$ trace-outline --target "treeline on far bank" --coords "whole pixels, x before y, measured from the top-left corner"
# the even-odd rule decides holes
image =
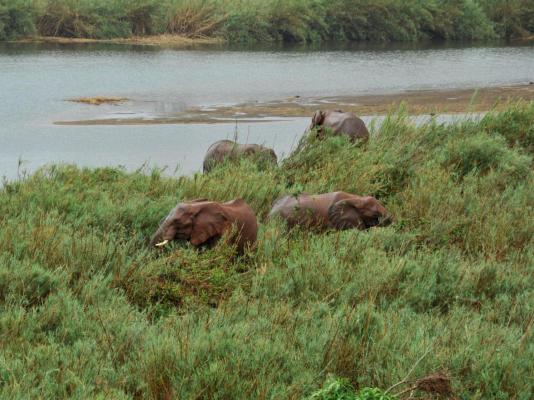
[[[193,38],[218,38],[231,42],[317,42],[327,40],[350,41],[394,41],[506,39],[528,37],[534,35],[534,0],[269,0],[0,0],[0,40],[37,36],[55,36],[71,38],[109,39],[162,34],[175,34]]]

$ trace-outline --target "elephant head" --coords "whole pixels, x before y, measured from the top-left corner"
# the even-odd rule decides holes
[[[305,134],[313,134],[316,138],[320,138],[323,132],[323,128],[322,126],[326,117],[326,113],[322,110],[318,110],[313,114],[311,123],[307,129],[306,128]],[[304,145],[306,136],[303,136],[297,148],[297,150],[301,149]]]
[[[151,239],[151,245],[158,247],[164,246],[173,240],[182,240],[189,241],[192,245],[197,246],[204,244],[212,239],[219,238],[230,223],[220,204],[201,199],[188,202],[180,203],[162,220],[158,229]]]
[[[325,132],[325,128],[332,129],[332,127],[328,125],[325,121],[328,116],[333,113],[343,113],[343,110],[337,110],[329,111],[317,110],[312,117],[312,121],[310,127],[309,125],[308,131],[314,131],[317,138],[322,138]]]
[[[392,223],[392,219],[387,211],[379,201],[372,197],[354,197],[347,199],[341,200],[333,204],[328,210],[329,220],[333,227],[337,229],[345,229],[356,228],[362,230],[375,226],[386,226]]]
[[[241,146],[242,154],[246,157],[250,158],[256,161],[261,168],[265,168],[271,165],[276,165],[278,161],[276,154],[273,149],[257,144],[245,144]]]
[[[262,146],[258,146],[258,157],[260,161],[265,162],[272,164],[277,164],[278,159],[277,158],[276,154],[273,149]]]
[[[325,120],[326,114],[325,112],[321,110],[317,110],[312,117],[311,127],[312,129],[319,126],[323,124],[324,120]]]
[[[309,129],[317,128],[323,125],[328,114],[331,113],[344,113],[343,110],[335,110],[329,111],[317,110],[312,117],[312,121]]]

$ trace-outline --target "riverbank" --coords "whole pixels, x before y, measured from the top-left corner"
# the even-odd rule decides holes
[[[154,46],[166,48],[167,47],[181,49],[185,49],[200,46],[206,46],[210,45],[223,44],[224,40],[220,38],[192,38],[180,35],[162,34],[163,35],[143,36],[136,36],[129,38],[98,39],[86,38],[47,37],[43,36],[28,37],[12,41],[12,43],[61,44],[69,45],[76,44],[112,44],[138,46]]]
[[[382,0],[378,1],[356,0],[292,0],[288,1],[270,0],[170,0],[166,1],[140,0],[135,2],[82,0],[77,1],[59,0],[44,0],[37,2],[6,0],[3,5],[0,17],[0,41],[37,35],[73,38],[104,39],[142,37],[164,34],[178,35],[190,38],[215,38],[234,43],[287,42],[355,41],[360,42],[412,42],[426,40],[471,40],[510,39],[530,36],[534,33],[533,18],[534,6],[530,0],[517,0],[511,3],[489,0],[460,0],[452,2],[429,0],[407,4],[402,0]]]
[[[359,45],[362,49],[391,47],[395,48],[419,48],[427,46],[446,45],[454,46],[469,43],[476,46],[487,44],[492,45],[529,45],[534,43],[534,35],[518,37],[509,40],[471,41],[467,42],[455,41],[439,41],[425,40],[420,42],[410,43],[370,42],[358,42],[344,41],[338,42],[326,41],[319,43],[287,43],[279,42],[253,43],[249,44],[245,43],[237,44],[220,37],[191,37],[175,34],[161,34],[157,35],[104,39],[63,37],[53,36],[33,36],[3,41],[10,44],[42,44],[75,45],[107,44],[135,46],[147,46],[177,49],[189,49],[193,48],[206,49],[220,48],[243,49],[251,48],[256,49],[260,48],[267,50],[292,48],[309,49],[331,48],[332,44],[336,48],[347,48],[352,49]]]
[[[534,101],[534,84],[528,84],[469,89],[439,90],[420,90],[389,94],[373,94],[350,96],[303,98],[299,96],[276,101],[247,103],[225,106],[191,107],[179,113],[162,116],[115,118],[103,118],[63,121],[55,121],[55,125],[134,125],[157,124],[207,124],[226,123],[230,120],[236,120],[244,123],[261,122],[271,122],[281,117],[310,117],[316,109],[340,109],[360,115],[384,115],[399,108],[402,103],[408,113],[413,115],[476,112],[504,109],[510,102],[519,100]]]
[[[64,165],[50,166],[30,176],[5,183],[0,192],[0,398],[69,398],[166,399],[181,398],[259,399],[272,398],[303,400],[333,377],[345,378],[354,388],[375,387],[386,389],[406,378],[416,387],[409,397],[434,398],[437,385],[416,385],[419,379],[442,370],[451,380],[452,399],[528,399],[532,392],[532,360],[534,356],[534,211],[532,204],[534,185],[534,103],[511,106],[476,121],[415,126],[404,112],[390,115],[365,144],[351,145],[342,137],[312,143],[276,166],[261,169],[249,162],[219,167],[210,174],[167,178],[158,170],[141,169],[127,174],[122,168],[86,168]],[[204,198],[223,201],[241,197],[256,211],[260,226],[257,248],[238,259],[224,242],[202,252],[177,242],[160,251],[146,245],[161,219],[179,200]],[[273,201],[283,194],[321,193],[336,190],[376,196],[393,215],[395,223],[385,228],[318,233],[301,230],[288,231],[280,221],[265,220]],[[180,145],[167,145],[169,153],[191,145],[182,139]],[[74,129],[65,129],[65,142],[72,140]],[[139,141],[145,145],[158,137],[145,136]],[[97,147],[85,146],[84,151],[97,151]]]

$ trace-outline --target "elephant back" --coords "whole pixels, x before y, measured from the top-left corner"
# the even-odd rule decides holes
[[[235,161],[239,160],[242,157],[248,157],[261,162],[261,165],[268,164],[277,164],[277,159],[276,155],[272,149],[256,144],[241,144],[228,140],[222,140],[215,143],[209,147],[204,158],[203,167],[204,174],[208,172],[215,166],[222,163],[227,159]]]
[[[239,198],[222,204],[230,218],[232,224],[235,224],[235,228],[237,229],[235,241],[240,252],[243,252],[246,247],[250,248],[254,247],[257,237],[258,226],[255,212],[245,200]]]
[[[346,134],[353,141],[357,139],[362,139],[367,140],[369,137],[369,132],[363,120],[352,113],[337,111],[327,112],[324,122],[324,126],[331,129],[335,135]]]
[[[221,163],[228,157],[229,157],[234,149],[240,145],[232,141],[228,140],[221,140],[212,144],[208,149],[204,158],[203,163],[203,172],[208,173],[212,168]]]

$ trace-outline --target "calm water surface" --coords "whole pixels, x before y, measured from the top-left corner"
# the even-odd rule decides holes
[[[122,165],[131,170],[145,164],[167,168],[172,173],[190,173],[199,169],[205,150],[216,140],[233,136],[236,124],[198,125],[85,126],[57,126],[52,122],[64,120],[102,118],[124,112],[124,116],[154,115],[163,116],[181,111],[192,105],[214,105],[282,99],[297,95],[304,97],[393,92],[416,89],[457,88],[523,83],[534,80],[534,45],[515,46],[398,48],[290,49],[239,50],[219,49],[180,51],[141,47],[109,46],[43,46],[19,45],[0,45],[0,176],[16,179],[19,161],[23,159],[23,168],[31,171],[47,163],[72,162],[86,166],[113,166]],[[258,142],[273,146],[279,154],[287,153],[306,127],[307,119],[296,118],[280,122],[260,123],[239,123],[238,128],[240,141]],[[82,96],[120,96],[135,100],[136,108],[131,110],[109,106],[96,107],[66,102],[69,98]]]

